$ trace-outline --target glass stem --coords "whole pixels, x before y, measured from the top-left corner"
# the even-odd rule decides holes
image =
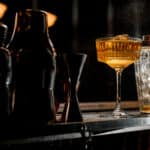
[[[120,107],[121,97],[121,81],[122,71],[123,70],[120,69],[116,70],[116,108],[119,112],[121,105]]]
[[[121,99],[122,101],[121,92],[121,83],[122,69],[118,68],[116,70],[116,106],[113,112],[113,116],[118,118],[119,117],[126,117],[127,115],[121,108]]]

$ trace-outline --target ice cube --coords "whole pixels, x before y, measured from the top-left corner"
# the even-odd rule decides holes
[[[128,34],[120,34],[122,35],[117,35],[112,38],[112,40],[122,40],[120,41],[124,40],[128,40],[128,36],[129,38]]]

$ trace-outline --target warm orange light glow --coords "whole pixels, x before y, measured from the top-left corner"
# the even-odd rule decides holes
[[[0,18],[2,18],[7,10],[8,7],[6,7],[8,6],[2,3],[0,3]]]
[[[57,16],[56,15],[49,12],[47,12],[48,20],[48,27],[50,27],[54,25],[57,19]]]

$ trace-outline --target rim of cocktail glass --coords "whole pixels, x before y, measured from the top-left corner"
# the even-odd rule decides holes
[[[96,38],[96,41],[105,41],[110,40],[116,37],[118,35],[113,35],[115,36],[105,36]],[[123,39],[122,41],[134,40],[136,43],[136,41],[142,43],[142,38],[133,36],[128,36],[128,39],[126,40]],[[119,41],[122,39],[114,39],[114,41]]]

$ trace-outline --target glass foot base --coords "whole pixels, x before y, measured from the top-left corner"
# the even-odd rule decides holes
[[[115,110],[114,109],[113,114],[112,112],[113,117],[118,118],[126,118],[127,116],[127,114],[122,110],[117,110],[119,109]]]

